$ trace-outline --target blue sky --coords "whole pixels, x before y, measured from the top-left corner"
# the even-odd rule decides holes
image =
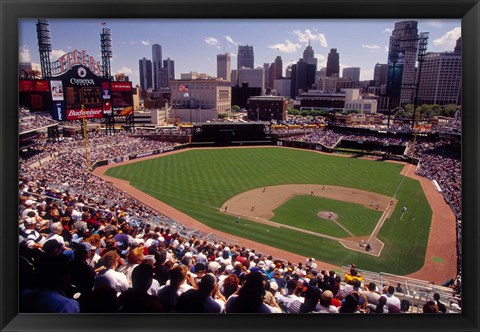
[[[112,31],[113,57],[111,63],[112,75],[121,72],[129,76],[134,85],[139,84],[139,75],[138,60],[144,57],[152,59],[152,44],[160,44],[162,48],[162,59],[170,58],[175,61],[175,75],[178,79],[181,73],[195,71],[216,76],[216,54],[231,52],[232,69],[236,69],[236,57],[238,45],[254,45],[255,66],[273,62],[277,55],[281,56],[285,70],[286,66],[302,57],[303,51],[308,44],[309,39],[318,61],[318,68],[325,66],[328,53],[334,47],[340,54],[341,71],[343,67],[361,67],[361,80],[373,79],[373,68],[376,63],[386,63],[389,39],[395,23],[404,19],[341,20],[337,19],[279,20],[239,20],[121,19],[49,19],[52,41],[52,62],[62,55],[75,49],[84,50],[100,62],[100,35],[103,21]],[[456,40],[460,35],[461,21],[457,19],[439,20],[418,20],[418,32],[430,32],[427,51],[432,52],[453,51]],[[19,24],[19,61],[40,64],[37,42],[35,19],[20,19]]]

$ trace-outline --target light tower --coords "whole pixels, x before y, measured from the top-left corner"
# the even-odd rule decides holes
[[[110,59],[112,58],[112,40],[111,29],[105,28],[102,29],[101,40],[101,49],[102,65],[103,77],[106,79],[110,79],[111,75]]]
[[[52,73],[51,72],[50,53],[52,50],[50,29],[49,28],[49,24],[47,19],[38,19],[37,25],[37,36],[39,49],[40,59],[41,64],[42,78],[47,78],[51,77]]]
[[[419,91],[421,73],[423,62],[425,61],[425,57],[427,49],[428,40],[429,34],[428,32],[421,32],[419,38],[418,51],[417,56],[418,68],[418,72],[416,85],[415,96],[413,106],[414,106],[412,120],[412,129],[414,128],[415,122],[416,109],[418,102],[418,89]]]

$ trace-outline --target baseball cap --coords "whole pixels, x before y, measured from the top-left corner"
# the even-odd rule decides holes
[[[61,243],[54,239],[53,239],[46,241],[43,245],[42,249],[46,252],[52,252],[56,249],[64,248],[63,247],[63,245]]]
[[[88,242],[83,242],[79,245],[79,249],[81,249],[87,252],[90,251],[98,249],[90,243]]]

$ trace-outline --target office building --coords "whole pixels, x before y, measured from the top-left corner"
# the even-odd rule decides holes
[[[218,54],[217,57],[217,77],[218,79],[222,79],[227,81],[231,81],[231,58],[230,53],[227,53],[223,54]]]
[[[186,109],[215,109],[219,114],[227,112],[231,110],[231,89],[230,82],[216,79],[196,79],[192,80],[174,80],[170,82],[171,94],[171,100],[173,108]]]
[[[462,61],[460,52],[455,53],[447,52],[438,53],[436,52],[431,52],[426,54],[419,79],[418,100],[417,104],[434,104],[445,105],[450,104],[461,105],[461,95]]]
[[[342,74],[342,78],[346,79],[347,78],[351,79],[353,81],[359,82],[360,80],[360,68],[358,67],[346,67],[348,68],[344,68]]]
[[[254,67],[254,55],[253,46],[246,45],[244,46],[239,45],[238,47],[237,62],[237,69],[241,69],[243,67],[253,69]]]
[[[140,59],[139,61],[139,65],[140,85],[142,90],[146,91],[150,89],[153,89],[152,78],[152,62],[144,57],[144,58]]]
[[[392,109],[396,107],[411,103],[413,102],[413,98],[416,81],[415,78],[415,66],[417,58],[417,54],[419,37],[417,26],[418,21],[403,21],[396,22],[390,38],[388,58],[387,93],[389,95]]]
[[[174,60],[169,59],[171,58],[166,58],[168,59],[163,60],[163,68],[165,68],[167,69],[168,77],[169,80],[174,80],[175,78],[175,65]]]
[[[160,71],[162,67],[162,49],[161,45],[157,44],[153,44],[152,47],[152,62],[153,76],[153,80],[154,90],[158,90],[161,86],[160,81]]]
[[[317,60],[314,56],[314,51],[310,44],[310,40],[308,45],[304,50],[302,59],[309,64],[312,64],[317,65]]]
[[[387,80],[388,64],[383,64],[377,63],[374,68],[374,77],[373,77],[375,84],[375,86],[381,86],[387,84]]]
[[[250,87],[254,88],[258,88],[265,89],[265,69],[263,68],[249,69],[251,68],[241,68],[243,69],[233,70],[231,76],[232,82],[231,80],[233,86],[240,86],[244,83],[248,83]]]
[[[332,48],[329,53],[327,59],[326,76],[329,77],[339,77],[340,66],[339,65],[339,53],[337,53],[337,49],[336,48]]]

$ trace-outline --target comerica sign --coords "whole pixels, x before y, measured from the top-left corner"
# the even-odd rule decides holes
[[[52,75],[57,76],[61,75],[69,70],[74,66],[78,65],[82,65],[90,69],[91,72],[98,76],[102,76],[102,67],[100,62],[95,60],[92,56],[88,55],[85,50],[79,51],[75,49],[71,52],[67,53],[63,55],[56,61],[51,63]]]

